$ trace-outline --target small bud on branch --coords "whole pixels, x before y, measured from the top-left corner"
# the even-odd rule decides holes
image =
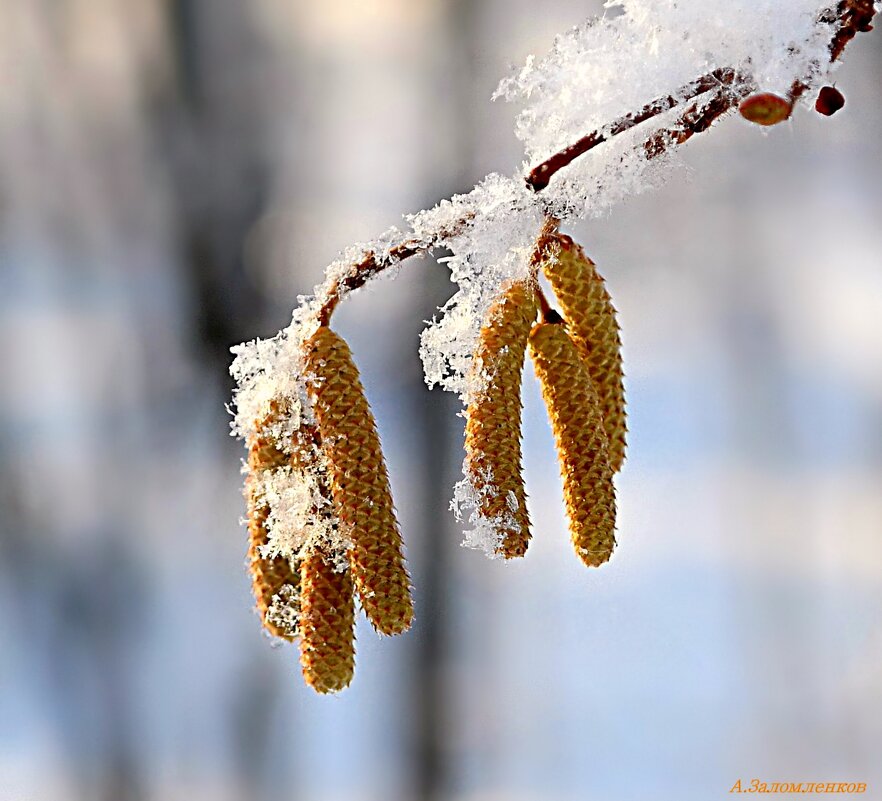
[[[815,106],[816,111],[821,114],[827,116],[831,116],[843,108],[845,104],[845,99],[841,92],[831,86],[825,86],[820,91]]]

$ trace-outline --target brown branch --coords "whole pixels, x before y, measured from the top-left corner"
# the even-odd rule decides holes
[[[734,90],[724,89],[712,97],[709,101],[693,103],[684,111],[672,127],[655,132],[643,145],[647,160],[660,156],[671,147],[681,145],[695,135],[708,130],[715,121],[734,108],[749,90]]]
[[[657,157],[673,146],[681,145],[696,134],[704,132],[720,117],[737,106],[739,101],[757,89],[753,79],[730,68],[719,68],[648,104],[638,111],[630,113],[585,136],[533,169],[525,179],[528,186],[537,193],[545,189],[555,174],[578,158],[604,142],[688,101],[693,101],[671,127],[654,133],[642,145],[648,159]],[[360,287],[376,275],[411,257],[428,251],[465,228],[475,216],[475,211],[469,211],[456,221],[421,239],[405,239],[382,254],[369,251],[353,265],[351,271],[328,289],[318,314],[320,324],[327,325],[336,307],[343,296]],[[875,11],[873,0],[842,0],[819,15],[818,24],[836,25],[829,49],[831,63],[840,57],[845,47],[858,33],[871,30]],[[790,101],[795,101],[809,88],[810,79],[795,80],[790,90]],[[544,248],[543,238],[552,237],[558,221],[548,217],[536,252]],[[702,97],[711,92],[716,92],[709,99]],[[539,289],[540,303],[546,300]]]
[[[831,62],[838,60],[847,44],[860,32],[868,32],[873,29],[872,22],[875,15],[875,10],[873,0],[842,0],[838,5],[835,12],[819,19],[820,22],[834,23],[839,22],[839,27],[830,45],[830,58]]]
[[[555,174],[578,158],[604,142],[687,101],[692,100],[715,89],[721,90],[717,99],[712,100],[704,110],[700,110],[699,104],[693,104],[680,118],[677,124],[667,132],[660,132],[649,139],[644,146],[649,158],[651,153],[659,154],[672,144],[682,143],[695,134],[708,129],[713,121],[734,106],[736,100],[747,92],[742,90],[754,83],[749,76],[738,74],[733,68],[721,68],[699,78],[669,95],[656,99],[637,112],[625,115],[610,124],[587,135],[534,168],[525,179],[528,186],[537,193],[545,189]],[[859,32],[871,30],[875,10],[873,0],[841,0],[835,8],[827,9],[819,15],[818,24],[836,24],[836,29],[829,48],[831,62],[837,60],[848,43]],[[808,89],[808,79],[795,81],[789,92],[794,101]],[[673,137],[659,150],[666,133],[672,133]],[[724,99],[729,104],[723,109]]]
[[[860,32],[868,32],[873,29],[872,22],[875,15],[875,9],[873,0],[841,0],[835,9],[829,9],[821,14],[818,20],[819,24],[837,24],[837,29],[829,46],[830,62],[833,63],[839,59],[848,43]],[[802,96],[809,88],[808,80],[798,80],[793,83],[790,92],[790,99],[794,102]]]
[[[361,287],[374,276],[413,256],[424,253],[437,246],[439,242],[454,235],[463,229],[475,216],[474,212],[468,211],[460,219],[422,239],[409,238],[392,247],[381,255],[369,250],[358,263],[353,264],[350,272],[332,285],[322,303],[318,316],[319,325],[328,325],[331,317],[339,302],[346,294]]]

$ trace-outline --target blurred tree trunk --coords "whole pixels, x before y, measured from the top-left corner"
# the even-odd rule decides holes
[[[269,158],[266,140],[268,111],[259,92],[252,91],[251,76],[259,71],[262,44],[253,32],[247,6],[236,3],[199,0],[173,0],[168,5],[168,23],[174,63],[173,82],[163,100],[162,128],[159,133],[175,188],[180,256],[193,300],[192,317],[196,326],[195,337],[227,389],[233,388],[228,373],[230,345],[252,337],[266,310],[262,295],[244,270],[244,243],[249,232],[267,207]],[[235,71],[226,60],[230,54],[237,56]]]
[[[213,0],[173,0],[168,5],[168,26],[174,65],[172,82],[163,99],[163,129],[159,131],[169,175],[174,178],[178,243],[183,280],[188,284],[192,301],[190,317],[195,323],[194,339],[221,386],[222,396],[228,397],[232,384],[228,372],[231,345],[253,337],[268,314],[264,295],[248,276],[244,263],[244,241],[267,207],[269,192],[268,174],[270,157],[265,136],[272,110],[262,103],[260,93],[251,91],[248,78],[260,61],[262,43],[253,33],[247,5]],[[227,742],[232,755],[231,772],[237,779],[244,799],[275,798],[272,738],[282,688],[274,662],[263,648],[249,658],[246,676],[238,676],[234,693],[226,703]],[[231,52],[237,56],[235,70],[225,61]],[[296,758],[294,749],[285,759],[286,770]],[[296,788],[286,798],[297,798]],[[218,405],[218,417],[225,413]]]
[[[420,479],[423,489],[422,566],[418,595],[423,611],[417,627],[417,649],[413,688],[414,752],[414,798],[424,801],[440,801],[450,795],[452,774],[449,716],[455,699],[450,684],[451,647],[448,626],[452,586],[451,553],[458,543],[449,508],[451,489],[459,470],[461,433],[458,399],[437,388],[428,394],[419,374],[416,398],[423,435],[417,459],[424,469]],[[470,0],[452,0],[444,5],[445,27],[438,32],[443,39],[442,73],[453,85],[446,108],[432,107],[439,119],[447,121],[444,137],[454,142],[450,153],[454,168],[443,175],[426,175],[425,185],[439,188],[441,198],[467,190],[480,176],[471,175],[475,146],[473,86],[470,77],[474,59],[476,4]],[[424,297],[428,307],[414,310],[414,320],[428,320],[450,293],[451,286],[447,270],[441,265],[426,272]],[[437,198],[426,198],[425,207],[433,204]]]

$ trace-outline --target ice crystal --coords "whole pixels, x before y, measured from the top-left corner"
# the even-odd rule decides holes
[[[501,558],[500,546],[502,545],[504,531],[519,531],[519,526],[516,516],[517,500],[513,495],[508,504],[512,509],[511,514],[502,514],[492,517],[482,514],[482,493],[493,491],[489,474],[485,476],[482,489],[476,489],[474,477],[467,475],[455,484],[450,507],[457,521],[466,522],[469,527],[464,529],[462,546],[481,551],[489,558],[494,559]],[[509,503],[513,498],[514,506]]]
[[[262,554],[265,558],[284,557],[293,562],[305,556],[307,550],[318,545],[336,547],[336,522],[331,503],[321,488],[321,476],[310,470],[298,470],[286,467],[264,472],[262,476],[264,498],[269,508],[267,523],[268,541],[262,548]]]

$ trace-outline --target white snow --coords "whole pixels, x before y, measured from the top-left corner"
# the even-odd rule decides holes
[[[513,513],[517,510],[516,498],[512,510],[512,514],[489,517],[482,513],[482,497],[485,492],[492,491],[488,475],[481,477],[470,475],[464,466],[465,477],[455,484],[450,507],[457,521],[466,521],[470,528],[464,529],[462,546],[481,551],[489,558],[494,559],[501,558],[499,551],[503,538],[503,531],[520,531],[520,526]],[[481,490],[476,487],[476,483],[482,483]]]
[[[544,219],[542,211],[520,177],[513,179],[491,174],[469,194],[455,197],[430,210],[409,218],[415,232],[423,234],[462,216],[465,210],[477,210],[475,217],[454,236],[445,238],[442,243],[454,254],[447,260],[452,279],[460,289],[442,308],[440,319],[433,320],[421,336],[420,354],[423,362],[426,381],[430,388],[436,385],[459,394],[465,401],[468,392],[477,388],[468,386],[469,367],[478,338],[481,323],[503,284],[510,280],[527,277],[537,236]]]

